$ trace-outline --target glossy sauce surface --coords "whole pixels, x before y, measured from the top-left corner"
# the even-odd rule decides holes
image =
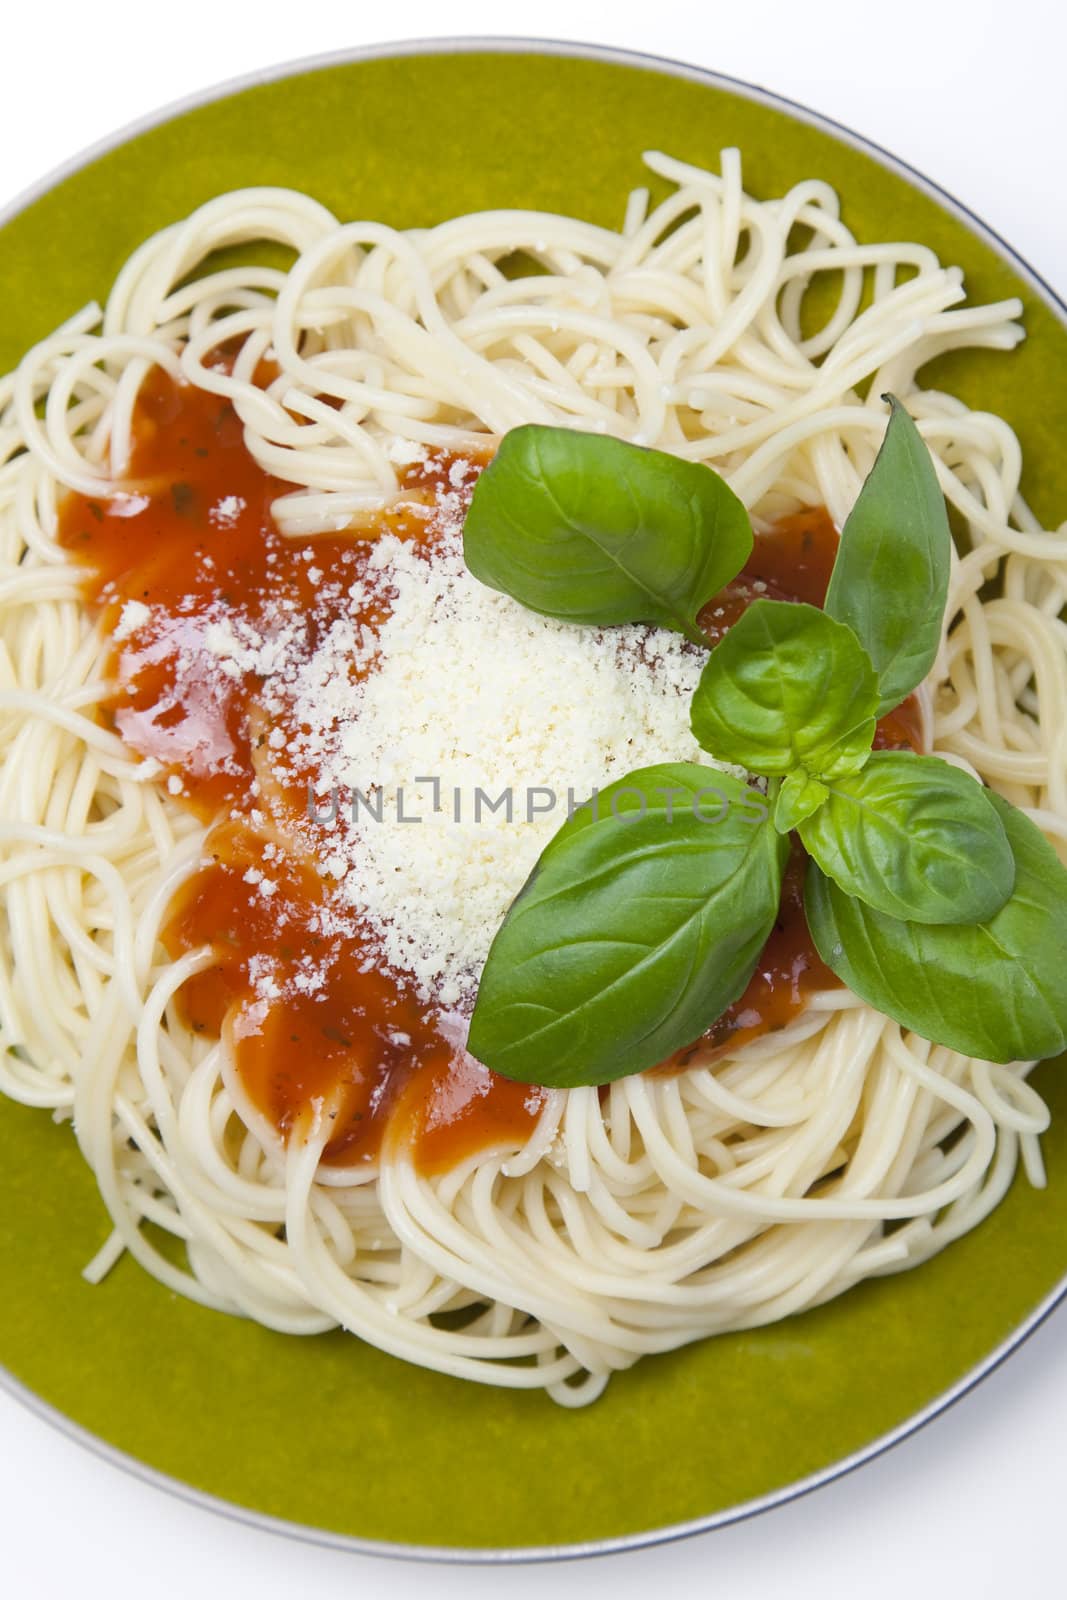
[[[343,1165],[375,1161],[386,1133],[410,1140],[419,1169],[434,1173],[489,1145],[513,1146],[526,1140],[544,1103],[543,1092],[493,1075],[462,1050],[465,1019],[423,1004],[400,980],[376,968],[350,907],[340,914],[333,886],[315,865],[330,845],[326,834],[308,849],[307,785],[284,787],[272,778],[261,673],[214,656],[204,643],[218,624],[257,631],[291,625],[295,649],[310,652],[336,615],[352,613],[347,593],[370,549],[366,532],[291,540],[276,531],[269,507],[289,486],[266,475],[246,451],[238,418],[224,399],[154,374],[143,389],[135,420],[135,450],[124,492],[95,500],[72,494],[63,504],[60,539],[87,564],[87,595],[113,633],[113,723],[131,746],[160,764],[160,781],[210,825],[203,863],[175,897],[164,932],[172,956],[211,946],[213,963],[185,985],[178,999],[189,1026],[213,1037],[227,1029],[240,1085],[255,1111],[284,1135],[317,1112],[333,1123],[324,1159]],[[698,1044],[720,1050],[783,1026],[803,1008],[809,992],[836,982],[811,947],[801,909],[803,855],[794,851],[778,923],[745,994]],[[822,603],[838,536],[823,512],[789,518],[760,539],[745,572],[701,614],[712,641],[759,595]],[[380,518],[380,528],[433,547],[427,517],[402,506]],[[918,723],[907,705],[883,726],[881,739],[893,745],[916,743]],[[451,465],[443,456],[409,473],[407,488],[429,494]],[[368,609],[360,618],[372,629],[381,618]],[[665,1066],[684,1066],[687,1050]]]

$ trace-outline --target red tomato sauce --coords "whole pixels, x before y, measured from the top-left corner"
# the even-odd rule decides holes
[[[292,487],[264,473],[244,446],[241,425],[228,400],[154,373],[144,385],[135,415],[133,456],[125,489],[96,499],[72,493],[62,506],[60,539],[87,567],[86,595],[115,637],[110,664],[115,689],[106,712],[128,745],[160,764],[159,779],[209,826],[203,862],[174,898],[163,934],[172,957],[210,946],[213,962],[183,986],[178,1003],[190,1028],[216,1038],[228,1027],[238,1079],[253,1105],[284,1136],[316,1112],[332,1119],[324,1160],[341,1166],[373,1162],[389,1129],[410,1141],[420,1170],[436,1173],[491,1145],[519,1145],[528,1137],[544,1104],[544,1092],[491,1074],[462,1050],[463,1018],[428,1007],[397,978],[376,968],[351,911],[337,915],[334,886],[316,868],[316,853],[286,848],[286,825],[298,817],[307,837],[307,789],[271,784],[261,674],[240,667],[203,671],[205,628],[220,618],[235,630],[287,615],[308,651],[339,613],[352,614],[347,588],[358,575],[375,531],[425,540],[427,521],[408,506],[382,514],[376,529],[300,540],[282,536],[271,519],[270,504]],[[746,993],[698,1044],[730,1049],[792,1019],[813,990],[836,982],[812,950],[801,910],[802,854],[794,852],[779,920]],[[758,595],[822,603],[838,536],[824,512],[789,518],[760,539],[745,572],[701,614],[709,639],[717,638]],[[918,723],[906,706],[883,724],[881,737],[891,745],[917,743]],[[449,471],[443,455],[409,473],[407,488],[430,491]],[[360,619],[373,629],[380,619],[369,605]]]
[[[112,720],[129,745],[160,763],[161,775],[210,827],[203,865],[174,897],[164,940],[173,957],[210,945],[216,960],[184,985],[178,1000],[186,1021],[195,1031],[218,1037],[228,1016],[237,1073],[253,1104],[284,1136],[318,1106],[334,1123],[324,1159],[341,1166],[374,1161],[391,1122],[412,1139],[419,1168],[437,1172],[489,1144],[525,1142],[544,1103],[543,1091],[494,1076],[457,1047],[455,1028],[391,976],[372,969],[350,918],[331,916],[333,891],[309,857],[272,842],[271,829],[288,814],[308,828],[307,788],[274,793],[266,829],[261,778],[266,774],[262,679],[256,672],[203,674],[198,650],[206,618],[216,613],[256,626],[289,601],[307,628],[302,647],[310,651],[341,605],[370,548],[365,538],[343,535],[292,540],[277,532],[269,508],[290,486],[265,474],[244,447],[241,425],[227,400],[156,374],[144,385],[135,417],[135,445],[125,492],[108,498],[67,497],[61,514],[61,541],[89,566],[88,597],[115,630],[130,600],[151,608],[151,622],[114,646]],[[382,527],[404,538],[425,538],[426,520],[403,508],[382,517]],[[411,487],[429,489],[450,463],[420,468]],[[263,1001],[264,976],[278,995]]]

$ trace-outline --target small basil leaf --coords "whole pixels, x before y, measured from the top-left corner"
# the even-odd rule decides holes
[[[787,842],[770,827],[762,798],[730,775],[694,764],[669,764],[639,769],[601,792],[596,811],[579,810],[551,840],[495,937],[482,976],[468,1040],[469,1051],[492,1070],[519,1081],[565,1087],[603,1083],[651,1067],[697,1038],[743,992],[778,913]]]
[[[823,783],[811,777],[801,768],[792,773],[784,780],[775,804],[773,823],[777,831],[784,834],[796,829],[802,821],[811,816],[826,801],[829,791]]]
[[[879,717],[895,707],[927,676],[937,654],[947,599],[952,539],[946,509],[930,454],[910,417],[897,400],[888,395],[892,410],[883,444],[843,529],[825,603],[826,613],[852,628],[875,665],[879,682]]]
[[[811,605],[761,599],[750,606],[710,654],[691,705],[691,726],[700,745],[718,758],[773,777],[799,767],[820,778],[855,771],[867,761],[876,728],[877,683],[873,667],[852,631]]]
[[[464,559],[473,576],[537,612],[570,622],[603,626],[639,622],[662,625],[706,645],[695,619],[702,606],[740,571],[752,548],[752,532],[746,509],[720,477],[708,467],[602,435],[568,429],[528,425],[506,433],[494,458],[477,482],[464,527]]]
[[[1067,1044],[1067,873],[1040,831],[1021,813],[991,793],[1016,861],[1015,889],[1003,907],[983,925],[933,925],[890,918],[844,893],[813,864],[805,877],[805,903],[810,928],[820,956],[853,991],[882,1012],[923,1037],[968,1055],[999,1062],[1059,1055]]]
[[[984,922],[999,910],[1012,892],[1016,868],[1006,833],[987,790],[971,776],[936,757],[900,752],[875,752],[862,772],[831,782],[826,803],[799,825],[802,842],[823,871],[844,891],[889,916],[933,924]]]

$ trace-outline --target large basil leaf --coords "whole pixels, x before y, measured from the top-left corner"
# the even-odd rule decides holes
[[[811,605],[761,600],[755,602],[712,650],[692,702],[691,725],[699,744],[718,758],[773,777],[802,766],[812,777],[825,778],[858,770],[867,760],[875,733],[878,692],[875,671],[852,631]]]
[[[809,926],[822,959],[855,993],[917,1034],[968,1055],[999,1062],[1053,1056],[1067,1048],[1067,874],[1042,834],[1027,818],[996,795],[990,795],[1012,847],[1016,866],[1015,888],[1005,905],[986,923],[974,925],[932,925],[890,918],[844,893],[813,864],[804,883]]]
[[[939,644],[947,598],[952,540],[946,510],[930,455],[909,415],[890,395],[892,411],[882,447],[845,524],[825,602],[826,613],[852,628],[875,665],[879,681],[879,717],[895,707],[922,681],[932,667]]]
[[[843,890],[889,916],[927,923],[974,923],[986,921],[1007,901],[1015,881],[1015,866],[1011,847],[989,792],[972,777],[936,757],[900,752],[875,752],[861,772],[832,782],[824,805],[799,823],[800,838],[823,872]]]
[[[531,424],[506,433],[495,457],[477,482],[464,527],[464,559],[478,580],[515,598],[530,609],[568,622],[606,626],[631,622],[659,624],[706,644],[696,624],[697,612],[742,567],[752,547],[752,532],[746,509],[721,478],[708,467],[603,435]]]
[[[768,823],[762,799],[729,775],[691,763],[641,768],[600,793],[595,816],[589,808],[577,812],[552,839],[493,941],[480,983],[467,1048],[495,1072],[520,1081],[564,1087],[599,1084],[651,1067],[694,1040],[743,992],[777,915],[787,844]]]

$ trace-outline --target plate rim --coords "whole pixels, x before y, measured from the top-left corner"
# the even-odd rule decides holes
[[[768,1493],[700,1517],[613,1538],[557,1544],[492,1548],[411,1544],[332,1532],[244,1507],[159,1470],[89,1431],[25,1385],[0,1362],[0,1390],[67,1438],[114,1467],[186,1503],[244,1525],[301,1542],[362,1555],[427,1564],[501,1566],[592,1558],[670,1543],[741,1522],[816,1491],[882,1455],[950,1409],[1000,1367],[1067,1298],[1067,1272],[1018,1326],[960,1379],[907,1419],[845,1457]],[[217,82],[129,121],[46,172],[0,208],[0,230],[58,186],[104,156],[187,113],[254,88],[322,70],[370,60],[471,53],[544,54],[651,70],[718,89],[784,113],[849,145],[936,202],[1009,265],[1067,331],[1067,303],[1015,247],[966,204],[914,166],[846,124],[765,86],[671,57],[623,47],[545,37],[472,34],[389,41],[288,59]]]

